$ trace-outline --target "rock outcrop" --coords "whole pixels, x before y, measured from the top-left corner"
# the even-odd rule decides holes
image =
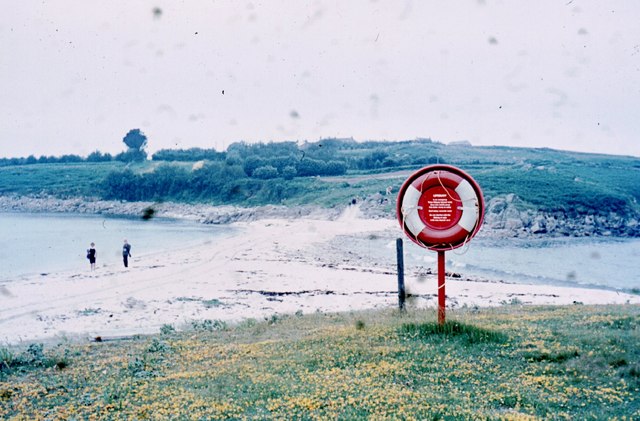
[[[519,236],[539,235],[584,237],[589,236],[640,237],[639,214],[619,214],[611,211],[605,214],[569,215],[565,211],[546,212],[530,209],[512,193],[505,196],[493,198],[487,203],[484,222],[489,229],[499,235],[520,237]]]

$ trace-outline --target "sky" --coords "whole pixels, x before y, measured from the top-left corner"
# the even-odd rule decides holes
[[[201,0],[184,1],[4,0],[0,20],[0,157],[76,154],[84,156],[96,150],[115,154],[126,149],[122,139],[130,129],[139,128],[148,136],[148,153],[167,148],[214,148],[222,151],[232,142],[313,141],[328,137],[354,138],[359,141],[428,138],[445,143],[467,140],[474,145],[501,145],[640,156],[640,2],[588,0],[457,0],[247,1]]]

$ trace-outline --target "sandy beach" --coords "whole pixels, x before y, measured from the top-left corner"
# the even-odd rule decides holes
[[[379,308],[392,308],[398,306],[396,265],[383,264],[348,248],[348,236],[374,235],[392,240],[402,235],[395,220],[362,218],[357,208],[353,208],[337,219],[325,220],[308,217],[292,219],[265,219],[233,224],[239,234],[222,240],[155,254],[135,255],[129,268],[98,265],[97,271],[82,270],[24,277],[0,284],[0,345],[32,341],[87,340],[157,332],[166,323],[180,329],[189,326],[192,321],[219,320],[234,322],[249,318],[259,319],[277,314],[332,312]],[[447,306],[452,310],[467,306],[489,306],[521,304],[640,304],[640,296],[615,291],[551,286],[512,284],[495,281],[446,278]],[[434,307],[437,300],[436,274],[421,274],[408,267],[405,274],[408,293],[412,294],[407,307]],[[332,242],[339,235],[341,242]]]

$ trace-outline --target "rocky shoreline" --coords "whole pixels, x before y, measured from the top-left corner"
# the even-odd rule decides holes
[[[572,216],[563,211],[549,212],[543,212],[524,208],[524,204],[512,193],[503,197],[495,197],[487,203],[484,222],[489,231],[501,232],[514,237],[540,236],[563,237],[640,237],[640,214],[619,214],[612,212],[605,214],[592,215],[592,214]]]
[[[152,216],[190,220],[207,224],[225,224],[277,218],[293,219],[303,217],[309,217],[326,220],[333,220],[340,216],[346,207],[326,208],[310,206],[299,206],[293,207],[270,205],[247,208],[235,206],[217,206],[202,204],[190,204],[170,202],[141,202],[109,201],[92,198],[76,198],[62,199],[50,196],[0,196],[0,212],[68,213],[137,216],[141,217],[152,210]],[[506,237],[640,237],[640,215],[621,215],[612,212],[606,215],[586,215],[570,216],[560,211],[551,213],[527,209],[514,194],[492,198],[486,205],[483,234],[487,236]],[[393,219],[394,215],[389,212],[387,201],[377,197],[370,197],[359,201],[359,207],[364,217],[375,219]]]
[[[270,205],[248,208],[233,206],[217,206],[202,204],[192,204],[169,202],[135,202],[102,200],[94,198],[73,198],[63,199],[50,196],[39,197],[15,196],[0,196],[0,212],[60,213],[69,213],[142,217],[146,214],[159,217],[189,220],[207,224],[227,224],[235,222],[246,222],[260,219],[283,218],[294,218],[312,216],[322,219],[334,219],[341,214],[341,209],[325,209],[317,207],[291,207]]]

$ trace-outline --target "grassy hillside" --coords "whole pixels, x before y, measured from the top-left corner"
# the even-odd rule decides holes
[[[110,171],[123,168],[125,164],[120,162],[88,163],[54,163],[8,166],[0,167],[0,194],[14,194],[23,195],[46,194],[60,197],[83,196],[95,196],[99,194],[98,187]]]
[[[640,306],[595,307],[578,305],[569,307],[509,307],[457,312],[443,328],[434,323],[434,310],[403,314],[392,311],[329,315],[274,316],[264,321],[249,320],[234,328],[212,320],[193,322],[189,330],[177,333],[171,326],[164,326],[159,335],[88,344],[68,344],[47,348],[32,344],[26,351],[0,349],[0,418],[7,419],[225,419],[497,419],[640,419]]]
[[[329,139],[299,146],[295,143],[246,145],[241,143],[232,145],[227,152],[212,154],[212,161],[205,160],[196,165],[190,159],[203,156],[203,151],[165,151],[158,156],[171,157],[170,161],[148,161],[136,164],[127,164],[117,161],[0,166],[0,194],[32,195],[43,194],[61,197],[86,196],[122,200],[165,200],[248,206],[271,204],[314,204],[324,206],[342,205],[354,197],[370,197],[391,187],[394,194],[411,172],[431,163],[446,163],[458,166],[472,175],[480,184],[487,200],[512,193],[516,194],[527,207],[551,212],[560,211],[569,215],[621,213],[634,213],[640,211],[640,158],[631,157],[589,154],[543,149],[446,145],[428,140],[396,142],[356,142],[344,140]]]

